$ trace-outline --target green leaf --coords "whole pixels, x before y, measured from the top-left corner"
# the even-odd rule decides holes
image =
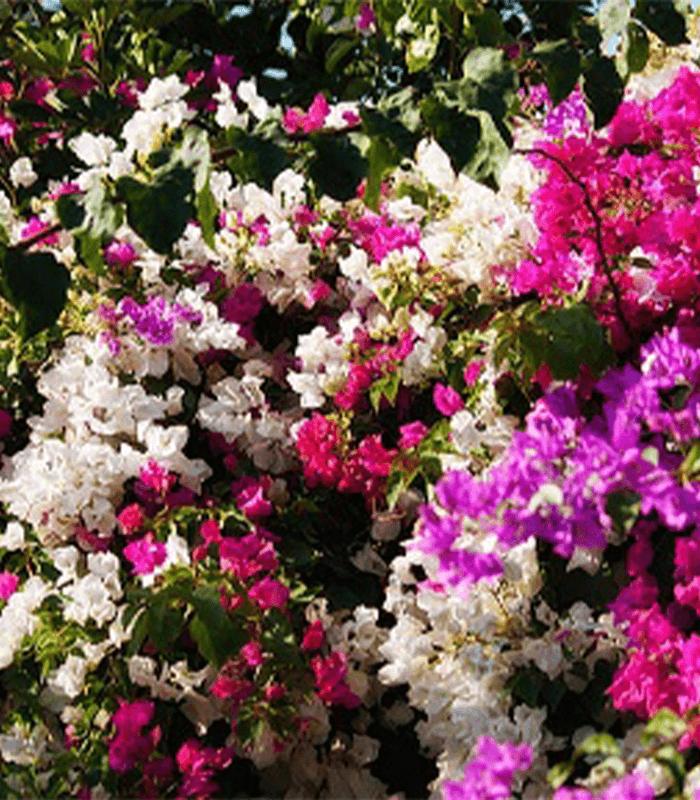
[[[681,718],[668,709],[664,708],[652,717],[647,724],[642,735],[642,744],[651,744],[655,739],[674,740],[681,737],[687,728],[687,723]]]
[[[167,651],[175,642],[181,633],[183,621],[182,614],[174,609],[168,607],[169,598],[165,597],[150,604],[147,609],[148,625],[148,635],[160,652]]]
[[[610,363],[612,355],[604,330],[589,307],[584,304],[578,304],[565,308],[552,308],[541,312],[534,318],[535,325],[546,335],[545,362],[549,367],[555,379],[574,379],[578,377],[581,366],[586,364],[594,374],[599,374]]]
[[[76,239],[79,245],[78,250],[80,258],[85,265],[97,275],[103,275],[107,274],[107,269],[104,261],[101,240],[97,237],[91,235],[89,231],[76,233]]]
[[[27,339],[54,324],[64,308],[70,283],[70,274],[66,267],[58,262],[51,253],[26,253],[19,249],[8,249],[4,261],[3,276],[9,302],[19,311],[21,319],[20,333],[23,339]]]
[[[409,44],[406,50],[406,62],[409,73],[413,74],[429,66],[437,53],[440,37],[439,27],[434,24],[429,24],[424,28],[422,36],[414,38]]]
[[[633,492],[625,491],[621,491],[609,495],[606,499],[606,512],[613,520],[616,530],[623,535],[627,535],[635,524],[639,515],[641,504],[641,495]]]
[[[610,58],[599,56],[594,59],[584,72],[584,92],[594,116],[594,124],[596,129],[601,128],[611,121],[622,99],[624,92],[624,84],[616,68],[614,60]]]
[[[386,174],[400,164],[401,158],[396,147],[391,146],[383,137],[373,136],[367,155],[369,165],[366,188],[364,197],[365,203],[371,208],[377,211],[381,190],[381,184]]]
[[[395,371],[377,380],[370,386],[369,393],[370,402],[376,413],[378,413],[381,403],[382,398],[386,398],[389,403],[393,405],[396,399],[400,385],[400,374],[398,370]]]
[[[547,773],[547,782],[555,789],[560,788],[568,779],[575,769],[575,761],[566,761],[554,765]]]
[[[428,126],[438,143],[449,157],[455,172],[464,172],[476,180],[486,182],[490,179],[496,183],[509,157],[509,150],[500,135],[490,115],[484,111],[477,110],[467,113],[442,103],[432,95],[425,98],[421,104],[421,112]]]
[[[215,232],[215,222],[217,215],[218,207],[207,180],[207,182],[202,190],[197,193],[197,199],[196,203],[198,220],[201,226],[203,239],[210,248],[215,249],[216,245],[214,236]]]
[[[189,127],[184,132],[183,140],[173,153],[171,163],[174,168],[179,164],[192,171],[194,176],[194,191],[198,193],[203,190],[209,181],[210,158],[210,146],[207,132],[201,128]]]
[[[326,73],[333,73],[341,61],[353,50],[356,45],[355,40],[342,37],[335,40],[328,49],[326,53],[325,66]]]
[[[108,198],[106,187],[101,183],[96,183],[86,194],[83,201],[85,209],[88,215],[88,225],[91,236],[102,239],[111,238],[118,227],[123,223],[123,210]]]
[[[480,45],[491,46],[505,43],[508,39],[508,35],[505,28],[500,14],[494,8],[485,8],[481,13],[470,18],[471,25],[477,36],[478,41]]]
[[[578,758],[584,755],[619,756],[622,754],[622,748],[612,735],[605,733],[597,733],[586,738],[576,749],[574,754],[574,758]]]
[[[645,29],[633,20],[627,26],[625,39],[624,40],[624,53],[628,68],[632,72],[639,72],[643,70],[648,60],[650,47],[648,37]]]
[[[245,633],[237,629],[222,607],[218,591],[215,587],[205,586],[196,590],[193,597],[193,604],[195,613],[190,623],[189,630],[198,647],[201,654],[209,662],[219,667],[230,657],[237,653],[246,640]]]
[[[581,71],[580,56],[578,50],[564,40],[538,45],[533,51],[533,57],[541,63],[545,71],[545,81],[554,107],[568,97],[575,87]]]
[[[152,184],[143,183],[129,176],[124,176],[117,181],[117,193],[125,200],[127,209],[127,219],[130,225],[155,252],[162,254],[169,254],[174,244],[181,236],[194,213],[189,197],[194,185],[194,176],[192,170],[182,166],[177,166],[158,176]]]
[[[503,52],[493,47],[476,47],[471,50],[465,59],[462,66],[463,76],[477,83],[485,83],[492,80],[494,76],[499,74],[503,71],[504,65]]]
[[[228,140],[232,147],[236,148],[237,152],[226,160],[226,165],[242,183],[255,182],[271,191],[273,181],[277,175],[290,165],[286,151],[274,142],[245,132],[236,128],[231,128],[227,133]]]
[[[56,208],[60,223],[65,228],[69,230],[78,228],[82,225],[85,218],[85,210],[82,204],[77,201],[74,195],[61,195],[56,202]]]
[[[673,0],[637,0],[634,10],[634,16],[667,44],[673,46],[688,43],[686,32],[686,22],[684,16],[676,8]]]
[[[144,611],[138,618],[132,630],[131,638],[127,646],[127,655],[132,656],[138,653],[147,635],[149,626],[149,615]]]
[[[315,183],[320,194],[325,194],[342,202],[355,197],[358,185],[367,173],[367,161],[346,134],[327,137],[321,134],[315,134],[310,137],[316,149],[316,156],[309,166],[309,174]]]

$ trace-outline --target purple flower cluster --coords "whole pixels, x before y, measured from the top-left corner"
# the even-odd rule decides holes
[[[700,434],[700,351],[688,341],[688,333],[678,328],[654,338],[641,351],[641,371],[629,365],[610,372],[595,385],[602,398],[602,412],[588,421],[583,415],[581,400],[572,386],[561,387],[539,400],[527,418],[525,430],[515,434],[508,452],[482,479],[460,471],[449,472],[436,484],[436,504],[423,506],[418,536],[411,545],[439,557],[438,581],[466,594],[474,581],[501,573],[497,554],[474,554],[459,545],[466,524],[476,524],[483,533],[495,534],[503,549],[514,547],[534,536],[552,543],[557,554],[570,558],[575,547],[604,548],[616,522],[609,502],[612,495],[621,498],[638,497],[640,515],[658,514],[659,523],[677,532],[694,523],[700,511],[700,492],[695,485],[680,486],[676,474],[683,457],[665,445],[668,438],[682,445]]]
[[[581,788],[560,788],[555,794],[553,800],[597,800],[634,800],[653,800],[655,792],[650,783],[640,773],[632,773],[611,784],[600,794],[594,795],[589,790]]]
[[[177,303],[169,304],[163,297],[153,295],[144,305],[140,305],[130,297],[122,298],[117,307],[117,320],[129,320],[132,324],[136,333],[144,340],[154,345],[159,346],[167,345],[172,343],[177,322],[200,324],[202,320],[201,314],[192,309]]]
[[[504,800],[511,797],[511,789],[515,772],[529,769],[533,759],[532,747],[528,744],[514,745],[510,743],[500,744],[490,737],[481,737],[475,746],[472,759],[467,763],[463,781],[444,781],[442,785],[442,800]]]

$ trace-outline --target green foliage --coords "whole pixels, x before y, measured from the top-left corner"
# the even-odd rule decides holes
[[[308,174],[315,183],[319,195],[326,194],[340,201],[348,200],[355,196],[358,184],[365,177],[367,169],[367,160],[349,134],[344,133],[335,135],[313,134],[310,138],[315,148],[315,155],[308,167]]]
[[[635,7],[635,17],[649,29],[662,39],[667,45],[678,45],[689,42],[686,35],[686,24],[684,16],[680,13],[673,0],[637,0]]]
[[[605,332],[592,311],[587,305],[582,303],[560,308],[550,308],[542,311],[535,318],[534,323],[545,336],[544,362],[549,367],[554,378],[564,380],[578,377],[582,364],[588,366],[594,374],[601,374],[612,362],[613,353],[606,340]]]
[[[4,249],[4,262],[2,266],[2,295],[15,307],[20,317],[19,332],[22,339],[27,339],[52,326],[57,320],[65,305],[70,281],[70,272],[49,253],[27,253],[20,247]]]
[[[560,40],[555,42],[547,42],[539,45],[533,49],[533,55],[544,68],[546,85],[554,107],[568,97],[575,87],[580,73],[580,52],[566,40]]]

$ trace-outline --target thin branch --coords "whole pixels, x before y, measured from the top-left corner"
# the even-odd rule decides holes
[[[517,154],[528,155],[533,154],[542,156],[549,159],[558,165],[572,182],[580,188],[584,196],[584,204],[594,221],[595,237],[596,245],[602,266],[611,289],[613,296],[617,315],[628,337],[633,340],[633,333],[622,309],[622,301],[619,289],[614,279],[613,270],[604,250],[602,235],[602,220],[594,207],[588,190],[584,182],[574,174],[571,170],[562,160],[543,149],[539,148],[516,149],[512,151]]]
[[[55,223],[45,230],[38,232],[27,238],[23,239],[15,245],[12,245],[10,249],[18,250],[21,251],[26,250],[36,243],[41,241],[47,237],[59,232],[64,229],[60,223]]]

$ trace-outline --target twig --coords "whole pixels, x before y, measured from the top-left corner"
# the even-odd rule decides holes
[[[631,327],[624,314],[622,307],[622,302],[619,288],[615,282],[612,268],[604,250],[602,236],[602,221],[594,207],[585,183],[573,173],[570,169],[562,160],[541,148],[526,148],[520,149],[516,148],[512,152],[517,154],[528,155],[532,154],[539,155],[549,159],[558,165],[572,182],[580,188],[584,196],[584,204],[593,219],[594,223],[596,245],[602,265],[613,295],[617,315],[628,337],[633,340],[633,335]]]
[[[61,231],[64,227],[59,223],[55,223],[48,228],[42,231],[40,231],[27,238],[23,239],[15,245],[12,245],[10,249],[18,250],[20,251],[25,250],[45,238]]]

